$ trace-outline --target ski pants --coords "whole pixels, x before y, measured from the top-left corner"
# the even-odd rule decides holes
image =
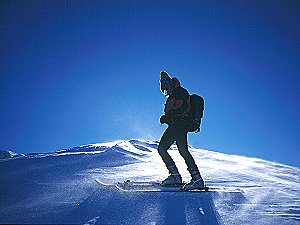
[[[175,141],[178,148],[180,154],[184,159],[187,166],[189,170],[191,170],[199,172],[194,160],[188,149],[187,136],[188,131],[187,130],[184,125],[171,125],[166,129],[161,138],[158,148],[158,152],[161,157],[167,168],[169,168],[175,165],[175,163],[167,151],[170,147]]]

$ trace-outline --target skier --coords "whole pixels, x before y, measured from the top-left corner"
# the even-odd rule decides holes
[[[192,189],[205,189],[204,183],[197,166],[193,158],[188,149],[187,137],[188,129],[188,115],[190,108],[190,96],[187,90],[181,86],[179,80],[175,77],[171,78],[166,71],[162,71],[160,74],[160,87],[162,92],[168,97],[165,104],[164,113],[160,118],[160,123],[169,125],[162,135],[158,148],[158,152],[166,166],[169,172],[169,176],[162,182],[162,185],[182,185],[182,178],[173,160],[167,151],[175,141],[180,154],[184,159],[192,178],[190,182],[184,185],[183,189],[187,190]]]

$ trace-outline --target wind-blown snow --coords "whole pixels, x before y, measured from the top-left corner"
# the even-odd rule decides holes
[[[283,224],[289,225],[300,224],[300,169],[260,159],[226,154],[205,150],[189,148],[208,186],[216,186],[234,188],[237,192],[185,193],[125,193],[117,190],[104,188],[95,183],[95,178],[110,184],[129,179],[136,181],[160,181],[168,175],[164,165],[157,152],[158,142],[131,140],[86,145],[49,153],[21,155],[0,158],[0,223],[49,223],[90,224],[243,224]],[[170,151],[183,177],[187,182],[190,178],[184,162],[174,145]]]

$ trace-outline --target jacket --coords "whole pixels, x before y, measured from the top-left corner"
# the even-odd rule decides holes
[[[190,96],[187,90],[179,85],[172,91],[167,99],[164,110],[166,120],[165,121],[166,123],[170,125],[174,125],[178,120],[185,121],[187,120],[188,114],[190,110]]]

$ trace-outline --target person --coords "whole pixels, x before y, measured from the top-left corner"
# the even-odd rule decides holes
[[[190,108],[190,96],[187,90],[182,87],[177,77],[171,78],[165,70],[160,73],[160,86],[161,90],[167,97],[164,110],[164,114],[160,117],[160,123],[168,125],[162,136],[158,146],[158,152],[167,168],[169,172],[169,176],[164,180],[162,181],[162,185],[168,186],[171,185],[182,185],[182,178],[171,156],[169,155],[168,150],[175,141],[180,154],[184,159],[188,170],[192,178],[191,181],[183,186],[184,189],[201,189],[205,188],[204,182],[201,176],[197,166],[193,158],[188,149],[188,143],[187,139],[188,129],[188,115]]]

